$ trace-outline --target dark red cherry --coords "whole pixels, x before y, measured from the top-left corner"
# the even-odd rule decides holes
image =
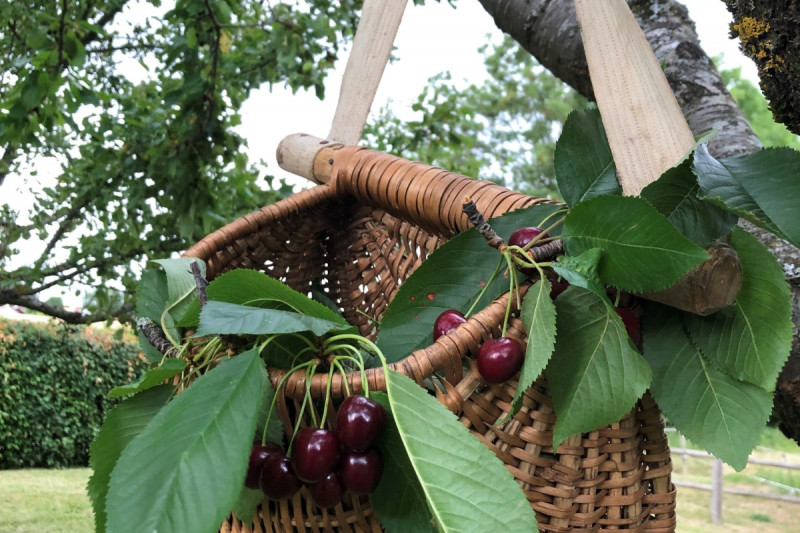
[[[344,491],[339,476],[336,472],[332,472],[318,482],[313,484],[308,485],[310,494],[313,502],[319,507],[324,508],[332,507],[341,501]]]
[[[524,227],[519,229],[518,229],[512,233],[508,241],[508,245],[513,246],[524,247],[544,231],[540,228],[536,227]],[[542,236],[544,239],[547,235]],[[536,246],[540,245],[537,242]]]
[[[444,335],[449,333],[467,320],[462,313],[454,309],[449,309],[440,314],[435,321],[433,331],[433,339],[435,340]]]
[[[292,465],[298,478],[305,483],[315,483],[321,480],[334,471],[339,459],[339,445],[338,440],[332,431],[325,429],[317,429],[306,427],[299,430],[295,436],[291,452]]]
[[[248,465],[247,473],[245,482],[245,486],[252,489],[258,489],[261,470],[264,462],[269,455],[278,452],[282,452],[282,448],[278,445],[274,443],[268,443],[264,445],[257,443],[252,447]]]
[[[374,491],[380,480],[382,473],[383,464],[380,452],[375,449],[371,449],[364,452],[357,452],[353,451],[344,453],[341,458],[338,469],[339,475],[343,485],[346,489],[355,494],[368,494]]]
[[[260,475],[260,485],[261,489],[267,497],[273,500],[280,500],[288,498],[295,494],[301,488],[301,482],[297,477],[292,467],[291,461],[281,452],[277,452],[269,455],[265,460]]]
[[[524,361],[524,351],[522,345],[514,339],[506,337],[502,337],[498,339],[490,339],[483,343],[478,351],[477,362],[479,373],[488,383],[502,383],[514,376],[520,369]]]
[[[337,412],[336,435],[340,444],[352,450],[365,450],[371,447],[376,437],[382,433],[386,425],[386,414],[382,405],[370,399],[360,395],[353,395],[345,399]]]
[[[622,320],[628,334],[636,347],[641,351],[643,346],[642,343],[642,334],[640,321],[638,319],[630,309],[617,307],[615,310],[618,315]]]
[[[563,278],[559,278],[551,282],[550,298],[554,300],[571,285]]]

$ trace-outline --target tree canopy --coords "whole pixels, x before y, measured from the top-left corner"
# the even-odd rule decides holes
[[[25,187],[25,175],[36,175],[36,165],[49,158],[60,167],[54,184],[34,191],[34,208],[26,214],[4,200],[0,206],[0,302],[31,308],[73,322],[90,322],[131,311],[130,295],[138,269],[144,259],[162,257],[182,249],[233,218],[270,202],[286,192],[243,154],[244,140],[231,129],[240,121],[239,110],[251,91],[265,84],[283,83],[293,89],[312,88],[323,97],[323,81],[357,24],[358,0],[267,3],[248,0],[177,0],[171,8],[157,0],[107,0],[80,2],[30,0],[4,3],[0,10],[0,68],[3,78],[0,88],[0,187]],[[91,291],[96,305],[86,313],[75,313],[42,301],[38,295],[47,288],[68,284]],[[31,244],[30,237],[45,242],[36,258],[21,265],[12,258]],[[129,294],[122,305],[109,293],[115,285]]]

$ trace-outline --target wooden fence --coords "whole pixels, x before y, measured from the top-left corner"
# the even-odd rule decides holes
[[[720,523],[722,519],[722,497],[723,493],[775,500],[792,503],[800,503],[800,497],[794,496],[795,492],[800,493],[800,489],[782,486],[790,491],[791,495],[784,495],[733,488],[726,488],[723,484],[723,462],[703,450],[686,449],[685,438],[681,435],[681,448],[671,448],[672,457],[676,458],[679,456],[705,458],[713,460],[711,485],[681,481],[674,481],[676,486],[683,487],[711,492],[711,523]],[[800,464],[794,463],[764,460],[755,458],[748,458],[748,464],[792,470],[800,470]],[[756,478],[763,483],[776,484],[761,478]]]

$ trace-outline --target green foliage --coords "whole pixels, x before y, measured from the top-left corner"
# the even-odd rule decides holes
[[[341,324],[346,324],[345,320],[338,314],[322,304],[310,299],[277,280],[265,275],[261,272],[247,269],[238,269],[224,273],[210,282],[206,290],[208,298],[219,302],[293,311],[314,317]],[[200,309],[199,302],[195,301],[183,319],[183,325],[194,326],[198,322]]]
[[[399,120],[386,106],[365,128],[365,141],[373,148],[445,168],[466,175],[503,183],[524,192],[543,196],[556,194],[553,154],[560,127],[572,109],[583,106],[585,100],[544,69],[514,40],[507,36],[501,44],[484,48],[487,80],[480,84],[471,84],[465,87],[453,81],[448,73],[433,77],[411,107],[419,117],[406,121]]]
[[[1,321],[0,326],[0,468],[86,466],[89,460],[89,447],[104,418],[116,402],[105,397],[112,387],[136,379],[142,370],[141,354],[135,344],[103,338],[86,338],[79,328],[60,325],[41,325]]]
[[[598,195],[619,195],[622,191],[616,175],[616,168],[598,107],[574,110],[567,118],[562,133],[556,145],[554,160],[555,171],[559,190],[566,203],[570,206]]]
[[[562,235],[567,255],[576,256],[596,247],[604,252],[599,267],[599,275],[604,284],[634,292],[661,290],[671,285],[690,269],[708,258],[708,254],[681,234],[650,205],[642,199],[630,197],[600,196],[580,203],[572,208],[565,220]]]
[[[0,301],[28,305],[45,287],[73,282],[99,294],[94,310],[101,318],[128,311],[138,267],[146,257],[164,257],[183,249],[231,219],[275,200],[288,191],[247,159],[242,138],[233,129],[241,121],[239,110],[251,91],[267,84],[284,84],[294,90],[310,88],[322,97],[324,80],[355,27],[361,0],[264,3],[256,0],[178,0],[169,10],[156,0],[100,0],[92,3],[33,0],[1,3],[0,26],[7,29],[0,37],[0,144],[4,151],[0,165],[0,186],[18,185],[33,158],[47,157],[61,168],[51,185],[36,193],[32,211],[23,214],[6,204],[0,205]],[[8,260],[35,237],[44,241],[40,258],[12,268]],[[118,280],[127,292],[125,301],[106,298],[108,279]]]
[[[386,376],[387,391],[396,427],[417,477],[425,494],[437,527],[440,532],[471,531],[536,531],[536,519],[530,504],[504,465],[478,440],[473,437],[451,412],[409,378],[389,369]]]
[[[523,301],[520,314],[528,339],[524,361],[516,391],[512,403],[512,409],[509,416],[515,415],[522,406],[522,400],[526,391],[541,374],[545,368],[553,353],[556,337],[556,309],[550,297],[551,285],[547,278],[542,278],[529,289]]]
[[[556,299],[557,327],[555,350],[546,370],[546,374],[557,418],[552,442],[556,446],[571,435],[592,430],[616,421],[633,408],[636,401],[647,389],[652,378],[652,371],[633,345],[622,322],[608,300],[582,288],[570,287]]]
[[[797,223],[797,214],[800,210],[800,183],[797,179],[797,173],[800,166],[800,152],[785,148],[765,149],[747,156],[717,160],[710,155],[706,147],[701,145],[694,155],[694,171],[697,175],[702,197],[711,201],[789,241],[796,246],[800,246],[800,227]]]
[[[644,355],[653,368],[652,393],[665,415],[682,434],[738,470],[744,468],[771,411],[772,395],[765,390],[749,383],[739,381],[717,369],[701,352],[685,332],[680,314],[662,306],[652,305],[647,308],[645,315]]]
[[[696,176],[692,172],[692,158],[688,158],[676,166],[666,171],[659,179],[645,187],[639,195],[647,200],[683,234],[699,246],[707,246],[714,240],[729,233],[737,219],[735,215],[709,202],[698,198],[699,187]]]
[[[249,334],[262,335],[278,333],[293,333],[309,331],[316,335],[321,336],[331,331],[342,332],[355,330],[354,326],[338,321],[334,322],[295,312],[276,309],[264,309],[212,300],[208,302],[201,312],[199,326],[195,336],[201,337],[216,334]]]
[[[264,366],[256,350],[252,350],[221,362],[213,371],[206,374],[164,407],[130,443],[121,454],[111,475],[106,505],[108,530],[116,532],[175,531],[210,531],[219,524],[235,504],[244,480],[261,400],[270,386]]]
[[[510,283],[501,276],[492,277],[498,268],[505,268],[504,264],[499,266],[500,255],[487,247],[485,239],[474,229],[452,238],[438,249],[405,281],[384,313],[381,322],[377,343],[389,362],[398,361],[415,350],[431,344],[433,324],[437,316],[447,309],[461,309],[464,313],[480,294],[480,299],[475,308],[479,309],[508,289]],[[524,226],[535,226],[552,214],[559,210],[562,206],[542,204],[516,211],[491,220],[492,226],[500,236],[507,239],[515,229]]]
[[[370,397],[384,406],[387,414],[387,427],[379,443],[382,456],[391,459],[384,462],[384,474],[374,493],[370,496],[370,502],[384,529],[390,533],[432,533],[436,531],[431,513],[424,493],[405,448],[393,416],[388,396],[380,392],[371,392]]]
[[[150,389],[119,404],[109,413],[91,447],[90,465],[93,473],[87,484],[87,489],[95,515],[95,532],[100,533],[105,532],[106,518],[106,498],[111,474],[121,454],[130,441],[139,434],[174,392],[175,388],[169,385],[162,385]]]

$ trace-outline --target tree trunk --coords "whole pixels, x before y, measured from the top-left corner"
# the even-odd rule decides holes
[[[737,0],[723,0],[729,11],[733,14],[734,22],[731,26],[731,35],[739,38],[742,52],[752,59],[758,68],[761,88],[769,103],[776,121],[783,123],[795,134],[800,134],[800,86],[797,82],[800,78],[800,64],[795,60],[800,52],[800,10],[793,0],[771,0],[758,2]]]
[[[720,158],[743,155],[757,150],[762,146],[726,88],[712,61],[702,49],[693,24],[686,8],[675,0],[627,0],[658,60],[664,65],[665,74],[692,131],[696,136],[715,128],[719,135],[709,143],[710,153]],[[501,30],[509,34],[554,74],[586,97],[593,97],[573,0],[479,0]],[[800,250],[748,224],[743,224],[774,252],[780,263],[785,266],[793,291],[795,338],[790,359],[779,378],[775,395],[775,410],[781,420],[781,430],[800,444],[800,341],[798,335],[800,319]]]

